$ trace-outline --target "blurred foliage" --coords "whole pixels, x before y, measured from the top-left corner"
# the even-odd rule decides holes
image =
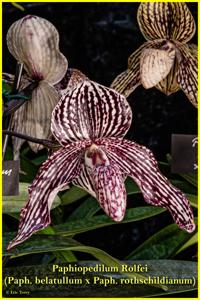
[[[25,11],[25,9],[22,5],[18,3],[12,2],[12,5],[16,8],[22,11]]]

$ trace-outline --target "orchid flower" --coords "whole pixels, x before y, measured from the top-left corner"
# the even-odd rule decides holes
[[[70,182],[86,190],[95,197],[106,214],[115,221],[119,222],[124,219],[126,208],[126,191],[124,181],[128,175],[135,181],[140,188],[145,200],[150,204],[167,208],[180,228],[192,232],[195,228],[192,211],[185,195],[171,184],[160,172],[155,159],[151,151],[145,147],[123,138],[131,125],[132,117],[132,111],[125,97],[114,90],[91,81],[86,80],[61,98],[53,111],[51,127],[52,133],[63,147],[55,152],[44,162],[29,189],[29,198],[25,207],[21,210],[19,228],[16,238],[9,243],[8,250],[27,239],[35,232],[47,226],[50,222],[50,209],[56,194],[67,186]]]
[[[193,17],[185,3],[173,2],[145,2],[140,4],[138,11],[137,17],[140,29],[144,37],[147,41],[128,58],[128,69],[116,77],[116,78],[110,86],[127,97],[141,84],[147,89],[155,87],[167,95],[182,89],[183,91],[194,106],[197,107],[197,46],[193,44],[186,44],[194,35],[196,28]]]
[[[7,45],[10,52],[18,62],[23,63],[25,71],[25,73],[22,77],[20,88],[22,89],[28,86],[31,82],[35,81],[38,82],[38,86],[33,90],[31,100],[26,103],[17,110],[11,119],[11,129],[24,134],[38,138],[48,139],[51,134],[50,127],[52,110],[58,102],[59,98],[59,95],[54,86],[62,80],[67,70],[68,64],[67,60],[59,50],[59,35],[55,27],[48,21],[42,18],[35,16],[29,15],[13,23],[7,34]],[[14,159],[18,159],[19,155],[19,151],[24,140],[13,138],[14,154]],[[31,149],[36,152],[43,147],[42,146],[29,142]]]

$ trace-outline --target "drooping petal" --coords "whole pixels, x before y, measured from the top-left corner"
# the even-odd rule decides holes
[[[53,201],[57,193],[80,174],[81,167],[83,156],[82,152],[86,146],[86,142],[80,142],[71,144],[60,150],[52,154],[46,162],[44,162],[37,175],[35,179],[29,188],[29,199],[25,207],[21,210],[19,228],[18,233],[14,240],[10,242],[8,246],[8,250],[17,245],[21,243],[30,237],[33,233],[46,227],[51,222],[50,217],[50,209]]]
[[[132,117],[132,112],[126,98],[112,89],[103,86],[92,81],[86,80],[64,96],[61,99],[53,111],[51,129],[57,140],[63,145],[67,144],[68,142],[81,140],[84,139],[89,139],[93,140],[97,138],[113,136],[117,137],[124,136],[130,126]]]
[[[111,85],[111,88],[115,89],[118,92],[123,95],[127,98],[140,84],[140,77],[139,66],[135,65],[135,72],[130,69],[128,69],[117,76],[114,80]]]
[[[140,57],[143,50],[147,48],[149,43],[145,43],[141,46],[134,52],[131,55],[128,59],[128,69],[117,76],[114,80],[111,85],[111,88],[115,89],[118,92],[122,94],[126,97],[127,97],[135,90],[138,85],[140,85]]]
[[[155,87],[168,96],[169,95],[176,92],[180,90],[180,87],[178,83],[177,82],[177,77],[178,63],[176,58],[175,57],[174,63],[168,75],[155,86]]]
[[[77,69],[72,68],[68,68],[68,69],[65,75],[61,81],[57,84],[55,86],[56,90],[62,95],[60,96],[66,95],[69,91],[73,89],[80,83],[81,83],[86,80],[90,80],[86,77],[86,75],[82,73],[82,72]]]
[[[93,183],[87,169],[85,165],[83,164],[81,168],[81,171],[79,176],[71,182],[75,185],[85,190],[94,197],[96,198],[96,195]]]
[[[93,142],[87,149],[84,156],[85,160],[85,166],[82,172],[82,177],[80,182],[82,187],[84,188],[89,186],[89,191],[91,194],[91,188],[101,207],[109,217],[110,217],[115,221],[120,221],[124,218],[126,207],[126,192],[124,184],[125,176],[120,170],[118,166],[111,160],[109,160],[105,152]]]
[[[170,39],[185,43],[191,39],[195,33],[196,27],[193,17],[185,3],[175,2],[142,2],[139,7],[137,16],[140,29],[144,36],[147,40],[151,40],[163,38],[164,39]]]
[[[126,209],[126,191],[125,187],[122,173],[119,168],[116,164],[111,163],[106,166],[104,165],[98,166],[89,172],[94,185],[94,188],[96,193],[96,197],[101,207],[109,217],[110,217],[115,221],[121,221],[124,217]]]
[[[24,67],[30,77],[34,78],[39,80],[44,79],[50,83],[55,84],[61,80],[66,72],[68,65],[67,59],[60,53],[58,43],[59,45],[59,36],[57,31],[55,27],[48,21],[42,18],[35,16],[29,15],[12,24],[7,34],[7,42],[8,48],[11,53],[17,61],[24,63]]]
[[[59,96],[54,87],[50,86],[47,82],[41,81],[38,86],[38,87],[33,90],[31,100],[26,100],[28,102],[23,105],[15,112],[11,121],[11,127],[14,131],[28,135],[34,137],[44,139],[49,139],[52,135],[50,128],[51,119],[51,115],[53,110],[55,106],[58,102]],[[18,138],[13,137],[14,152],[18,152],[23,142]],[[44,147],[43,146],[30,142],[28,142],[32,150],[36,152]]]
[[[160,48],[165,41],[161,40],[157,40],[159,41],[146,42],[133,53],[131,55],[128,60],[128,69],[122,73],[117,76],[112,83],[111,86],[114,89],[118,92],[122,94],[126,97],[127,97],[141,84],[140,75],[140,59],[142,51],[149,48],[156,48],[154,49]]]
[[[140,61],[140,70],[141,82],[144,87],[148,89],[156,85],[168,75],[174,63],[175,55],[175,49],[172,43],[167,42],[166,44],[159,49],[149,48],[142,51]]]
[[[177,43],[179,52],[178,53],[178,59],[179,67],[177,73],[177,81],[183,91],[194,106],[197,107],[198,105],[197,90],[198,92],[198,69],[197,54],[193,53],[195,54],[193,55],[190,48],[190,51],[187,45],[182,45],[179,43]]]
[[[151,151],[145,147],[129,141],[120,139],[113,139],[101,141],[101,148],[104,145],[107,156],[111,159],[115,161],[123,172],[134,179],[134,180],[140,188],[146,201],[152,205],[164,207],[169,210],[178,226],[181,228],[191,232],[195,229],[193,214],[186,196],[178,189],[171,185],[167,178],[162,175],[159,170],[155,159]]]

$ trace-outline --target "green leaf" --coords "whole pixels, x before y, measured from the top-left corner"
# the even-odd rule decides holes
[[[56,258],[61,262],[73,262],[78,260],[76,258],[72,251],[68,250],[64,250],[62,251],[54,251],[53,253]],[[46,235],[55,235],[55,231],[52,226],[49,226],[44,229],[43,229],[42,233]],[[37,234],[41,234],[39,233],[41,232],[37,233]]]
[[[179,175],[183,178],[188,182],[194,186],[197,187],[197,172],[192,172],[190,173],[178,173],[178,175]],[[171,155],[169,154],[167,154],[167,158],[169,165],[171,165],[172,159]]]
[[[120,273],[121,273],[122,264],[125,265],[127,264],[121,262],[104,251],[100,249],[93,247],[83,245],[75,240],[70,238],[65,238],[58,235],[56,236],[33,236],[27,241],[16,248],[11,250],[8,252],[5,248],[12,235],[13,234],[9,234],[3,238],[3,256],[10,256],[10,258],[14,258],[25,255],[37,253],[51,252],[54,251],[68,250],[82,252],[90,254],[100,261],[108,266],[118,268]],[[146,278],[145,276],[132,272],[131,273],[123,272],[123,274],[131,278],[136,277],[142,279]],[[157,287],[161,287],[166,290],[165,286],[159,284]]]
[[[178,228],[179,227],[175,224],[171,224],[156,233],[149,238],[126,257],[126,259],[162,259],[172,257],[176,254],[177,250],[187,241],[191,238],[191,234]]]
[[[62,201],[63,206],[64,205],[68,205],[86,196],[87,195],[89,194],[84,190],[75,186],[72,186],[70,189],[64,192],[60,193],[60,197]]]
[[[198,208],[198,197],[196,195],[190,194],[186,194],[187,197],[191,205],[192,206],[196,208]]]
[[[25,8],[21,5],[17,3],[13,2],[12,1],[12,5],[18,9],[22,11],[25,11]]]
[[[157,207],[136,207],[138,208],[128,209],[126,215],[126,216],[123,221],[119,223],[117,222],[112,221],[110,218],[105,215],[101,215],[95,216],[91,218],[87,218],[80,220],[72,221],[53,226],[49,226],[35,234],[34,237],[39,236],[42,234],[47,235],[52,235],[59,234],[65,236],[72,236],[72,235],[84,232],[98,228],[112,225],[116,225],[130,222],[137,221],[154,216],[161,213],[165,211],[165,209]],[[15,236],[16,232],[15,233],[11,233],[10,232],[11,236]]]
[[[196,281],[195,287],[191,284],[174,284],[168,285],[168,290],[166,291],[156,288],[147,284],[124,284],[120,281],[124,279],[128,280],[124,274],[120,274],[116,272],[100,272],[100,267],[102,268],[106,265],[98,261],[80,261],[75,264],[78,268],[99,268],[99,271],[82,272],[67,272],[64,276],[62,272],[53,271],[57,265],[64,270],[64,269],[70,266],[72,268],[76,266],[73,264],[57,264],[25,266],[22,268],[4,268],[4,278],[7,277],[23,278],[25,274],[33,284],[29,285],[24,284],[20,287],[20,291],[29,291],[32,298],[44,297],[45,298],[69,298],[76,295],[76,298],[120,298],[128,298],[157,297],[161,296],[166,297],[175,297],[177,293],[182,293],[197,290],[197,265],[195,262],[171,260],[147,260],[143,261],[128,261],[124,263],[131,265],[148,265],[148,272],[144,274],[152,278],[157,277],[162,279],[167,277],[181,280],[185,280],[188,278],[194,278]],[[34,284],[36,276],[40,279],[45,278],[63,280],[63,276],[73,280],[78,278],[82,280],[82,284],[76,285],[78,284]],[[98,283],[94,284],[94,276],[101,278],[104,281],[112,277],[116,284],[108,284],[106,287],[102,284]],[[11,290],[16,290],[16,285],[12,283],[8,286],[3,285],[3,292]],[[86,279],[90,279],[90,284],[86,284]],[[183,297],[187,295],[182,294]],[[55,266],[53,270],[53,265]]]
[[[10,233],[6,233],[6,234],[3,238],[3,256],[10,256],[10,258],[13,258],[25,255],[37,253],[42,253],[54,251],[64,250],[69,246],[75,246],[79,245],[79,243],[69,238],[63,239],[63,237],[52,235],[34,235],[26,241],[11,250],[7,251],[6,248],[10,240],[11,241],[16,235],[17,234],[12,232]]]
[[[195,172],[191,172],[193,173],[189,173],[185,174],[181,173],[179,175],[185,179],[185,180],[191,184],[196,187],[198,186],[197,177],[197,173]]]
[[[29,184],[27,183],[20,183],[19,186],[19,195],[17,196],[3,196],[3,213],[19,213],[24,206],[28,198],[28,188]],[[53,202],[52,206],[51,210],[52,209],[58,206],[61,202],[58,196],[56,196],[54,201]]]
[[[95,198],[91,197],[89,197],[75,210],[72,213],[68,218],[67,221],[71,221],[80,220],[84,218],[89,218],[93,216],[96,212],[100,210],[100,208],[99,204]]]
[[[11,93],[12,91],[12,84],[7,82],[4,80],[2,82],[2,91],[3,95],[7,95]]]
[[[174,186],[178,188],[185,193],[191,194],[195,194],[197,193],[197,189],[192,185],[186,181],[184,180],[180,180],[172,179],[174,180],[170,180],[170,181]]]
[[[25,174],[20,174],[20,181],[23,182],[27,182],[29,183],[33,181],[37,173],[38,169],[30,160],[24,157],[20,157],[20,165],[21,169],[24,173]]]
[[[48,156],[46,155],[40,155],[42,156],[38,156],[38,157],[31,160],[32,163],[36,166],[40,166],[43,162],[47,160]]]
[[[178,251],[175,253],[177,254],[183,251],[189,247],[197,243],[198,243],[198,233],[196,233],[183,245],[182,246],[179,250],[178,248]]]
[[[77,260],[76,256],[75,256],[71,250],[66,250],[62,251],[57,251],[53,252],[55,256],[59,262],[59,263],[62,262],[76,262]]]
[[[134,179],[132,179],[129,177],[128,177],[125,182],[126,189],[127,195],[131,195],[141,193],[141,192],[139,188],[133,180]]]
[[[10,146],[9,148],[9,144],[6,149],[6,151],[4,159],[5,161],[8,160],[12,160],[13,158],[13,152],[11,148]]]
[[[69,222],[63,223],[62,224],[53,226],[57,234],[61,234],[66,236],[70,236],[76,234],[88,231],[107,226],[114,225],[137,221],[145,219],[159,214],[165,211],[165,209],[157,207],[150,206],[146,206],[144,207],[138,207],[129,209],[126,211],[126,215],[123,221],[119,222],[116,222],[111,219],[107,216],[105,215],[101,215],[95,216],[91,218],[84,218],[77,220]]]

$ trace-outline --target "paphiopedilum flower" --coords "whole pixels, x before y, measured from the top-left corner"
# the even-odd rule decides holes
[[[116,77],[116,78],[110,86],[127,97],[141,84],[147,89],[155,86],[157,88],[168,95],[182,89],[188,98],[195,107],[197,106],[197,46],[193,44],[186,44],[194,35],[196,28],[193,17],[185,3],[173,2],[147,2],[140,4],[138,11],[137,17],[140,29],[143,35],[147,41],[128,58],[128,69]]]
[[[86,80],[61,98],[53,111],[51,129],[53,134],[63,148],[55,152],[44,162],[29,189],[29,199],[26,205],[21,211],[19,229],[16,238],[9,244],[8,249],[24,241],[35,232],[47,226],[50,222],[50,208],[56,194],[67,186],[70,182],[86,190],[96,197],[101,207],[109,217],[116,221],[120,221],[124,218],[126,209],[126,192],[124,181],[127,176],[131,176],[140,188],[145,200],[150,204],[167,208],[180,228],[192,232],[195,228],[192,211],[185,195],[171,184],[160,172],[155,159],[151,151],[145,147],[123,138],[130,126],[132,119],[132,112],[126,98],[112,89],[103,86],[91,81]]]
[[[31,100],[26,103],[15,112],[11,120],[11,129],[24,134],[38,138],[48,139],[51,134],[50,127],[52,111],[59,99],[59,95],[55,87],[55,85],[61,81],[66,73],[68,65],[67,59],[65,57],[59,50],[59,35],[55,27],[48,21],[42,18],[33,15],[29,15],[12,24],[7,33],[7,43],[9,51],[19,63],[23,63],[25,73],[22,77],[20,88],[24,88],[32,82],[34,81],[38,82],[38,86],[32,92]],[[14,158],[18,158],[19,154],[19,150],[24,141],[13,137],[14,147]],[[30,146],[36,153],[42,146],[29,142]]]

